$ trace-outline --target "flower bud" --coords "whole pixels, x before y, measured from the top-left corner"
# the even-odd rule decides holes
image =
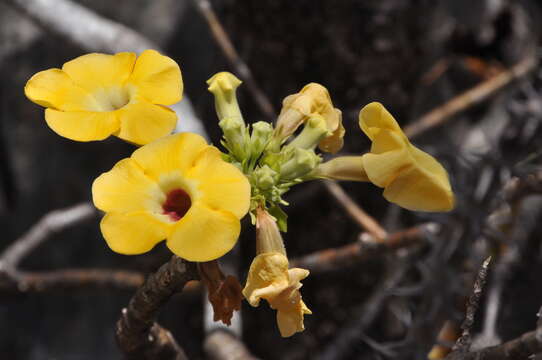
[[[280,171],[280,175],[281,179],[288,180],[292,180],[303,176],[311,172],[319,163],[321,161],[320,157],[315,154],[314,151],[300,148],[294,148],[293,152],[293,156],[281,166]]]
[[[323,138],[329,135],[326,122],[324,118],[320,115],[316,114],[312,114],[309,119],[306,123],[302,131],[288,146],[291,147],[296,147],[300,148],[313,150]]]
[[[252,173],[252,177],[256,187],[262,190],[267,190],[274,186],[277,182],[279,177],[278,173],[266,165],[262,165],[264,166],[258,168]]]
[[[261,254],[271,252],[278,253],[286,255],[286,252],[280,232],[275,219],[265,210],[261,208],[257,208],[256,213],[256,254]]]
[[[263,121],[260,121],[252,124],[251,145],[251,154],[253,158],[258,157],[265,149],[270,140],[271,136],[273,132],[273,128],[271,124]]]
[[[219,121],[219,125],[223,132],[223,136],[226,141],[226,144],[229,150],[233,153],[236,158],[240,160],[244,159],[248,155],[248,151],[247,147],[248,143],[248,136],[246,126],[241,122],[234,118],[225,118]]]
[[[215,96],[215,106],[218,118],[221,120],[226,118],[230,118],[240,122],[244,126],[244,122],[238,104],[236,94],[236,89],[242,82],[232,74],[228,72],[219,72],[206,81],[209,86],[208,89]]]

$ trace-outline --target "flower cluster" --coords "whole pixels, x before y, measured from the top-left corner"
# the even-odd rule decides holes
[[[242,295],[253,306],[258,306],[263,298],[277,313],[277,322],[281,336],[288,337],[304,329],[304,315],[311,313],[300,295],[301,281],[310,274],[306,269],[290,268],[281,233],[287,230],[284,195],[292,186],[311,180],[326,179],[370,182],[383,189],[385,199],[407,209],[422,211],[448,211],[454,207],[454,198],[446,170],[432,157],[411,144],[391,114],[380,103],[371,103],[360,110],[359,121],[361,129],[372,142],[370,152],[356,156],[339,156],[324,162],[319,151],[334,154],[341,150],[345,133],[340,110],[334,107],[327,88],[312,82],[296,93],[286,97],[275,126],[267,122],[246,123],[237,102],[236,91],[241,81],[228,72],[218,73],[208,80],[209,90],[214,96],[224,152],[208,144],[201,136],[190,133],[171,134],[176,124],[176,114],[163,105],[172,105],[182,98],[182,79],[179,67],[173,60],[153,50],[146,50],[138,57],[132,53],[85,55],[68,62],[60,69],[51,69],[37,73],[26,83],[25,92],[29,99],[45,107],[45,119],[50,128],[61,136],[78,141],[102,140],[112,135],[140,146],[130,157],[119,161],[111,170],[99,176],[93,183],[92,194],[95,206],[105,213],[100,225],[103,236],[112,251],[124,254],[143,254],[163,240],[173,253],[185,259],[198,262],[202,279],[209,289],[209,297],[215,311],[215,319],[229,324],[233,311],[239,309]],[[241,228],[240,221],[248,212],[256,229],[256,252],[243,290],[235,278],[223,274],[215,260],[231,250],[237,241]]]

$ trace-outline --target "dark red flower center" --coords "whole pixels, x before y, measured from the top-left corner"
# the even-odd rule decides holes
[[[177,221],[182,218],[191,207],[191,201],[190,197],[187,192],[182,189],[174,189],[167,194],[166,202],[162,206],[163,210],[163,214],[168,215],[173,221]]]

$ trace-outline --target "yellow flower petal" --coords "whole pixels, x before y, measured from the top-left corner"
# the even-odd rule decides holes
[[[73,80],[75,84],[91,92],[99,88],[105,88],[114,85],[123,85],[132,72],[136,58],[135,53],[126,52],[113,55],[94,53],[83,55],[64,64],[62,70]]]
[[[440,179],[436,176],[428,176],[419,167],[414,167],[402,173],[385,189],[383,195],[388,201],[393,202],[407,209],[417,211],[450,211],[454,206],[453,195],[450,188],[444,188],[441,184]]]
[[[165,196],[156,183],[146,176],[140,166],[132,159],[123,159],[116,164],[112,170],[99,176],[94,182],[92,186],[93,201],[96,207],[103,211],[110,212],[123,212],[146,211],[154,212],[159,214],[163,212],[161,206],[165,201]]]
[[[306,306],[302,300],[299,300],[299,302],[296,306],[285,311],[281,310],[277,311],[277,322],[281,336],[284,337],[289,337],[295,334],[295,333],[303,331],[305,329],[304,324],[304,314],[313,314]]]
[[[87,141],[102,140],[118,131],[120,124],[116,114],[112,112],[69,112],[59,111],[52,109],[46,109],[45,114],[45,119],[49,127],[58,134],[67,138],[78,141]]]
[[[160,176],[177,170],[182,173],[186,173],[193,166],[201,151],[209,147],[204,138],[199,135],[191,133],[180,133],[161,138],[138,149],[131,156],[141,167],[145,169],[145,173],[155,181],[159,180]]]
[[[303,320],[305,314],[311,314],[311,312],[306,306],[302,300],[299,290],[302,286],[300,281],[310,275],[308,270],[296,268],[288,269],[288,261],[285,255],[277,252],[261,253],[252,262],[243,295],[252,306],[258,306],[261,298],[267,300],[271,308],[277,309],[277,322],[282,337],[289,337],[296,333],[304,330]]]
[[[362,163],[368,178],[374,184],[380,187],[386,187],[403,171],[412,166],[412,159],[405,148],[397,150],[387,152],[380,154],[367,153],[362,156]]]
[[[278,118],[275,133],[280,139],[284,139],[293,134],[300,125],[315,114],[322,116],[326,123],[327,129],[330,135],[322,140],[319,144],[320,150],[335,153],[341,149],[343,144],[344,128],[342,125],[342,115],[340,110],[334,108],[328,91],[325,87],[317,83],[310,83],[303,87],[301,91],[295,94],[287,96],[283,101],[283,106]]]
[[[380,103],[371,103],[362,109],[359,116],[360,126],[365,133],[372,141],[371,153],[362,155],[362,163],[369,180],[378,186],[385,188],[384,197],[389,201],[411,210],[426,211],[450,211],[454,205],[454,198],[446,170],[430,155],[418,149],[410,143],[390,113]]]
[[[127,105],[117,111],[120,122],[120,132],[116,135],[120,138],[139,145],[143,145],[170,134],[175,127],[177,119],[175,112],[163,106],[151,104],[141,99]]]
[[[338,152],[343,147],[344,141],[345,129],[342,123],[342,112],[338,109],[333,109],[336,114],[336,118],[331,117],[331,124],[330,120],[326,119],[328,125],[328,129],[334,129],[331,135],[321,140],[318,146],[320,150],[334,154]]]
[[[109,247],[115,252],[128,255],[145,253],[150,250],[159,242],[165,239],[168,233],[168,224],[164,223],[149,213],[140,211],[125,214],[117,213],[107,213],[102,220],[100,224],[102,233]]]
[[[258,306],[261,298],[269,299],[276,296],[288,286],[288,259],[283,254],[272,252],[270,253],[263,253],[255,257],[250,267],[246,284],[243,290],[243,294],[251,306]]]
[[[219,150],[210,146],[204,150],[196,160],[196,165],[186,173],[187,178],[200,179],[201,182],[198,187],[201,196],[200,200],[212,208],[216,208],[230,212],[240,219],[247,213],[250,205],[251,189],[250,185],[245,175],[237,168],[233,165],[222,160],[221,154]]]
[[[433,157],[414,147],[410,150],[416,159],[414,167],[403,172],[384,190],[384,197],[388,200],[408,209],[418,211],[450,211],[454,206],[454,197],[449,182],[447,172]]]
[[[39,72],[30,79],[25,86],[25,95],[32,101],[44,107],[58,109],[66,111],[86,110],[86,102],[89,97],[88,93],[83,89],[75,85],[71,79],[66,73],[59,69],[51,69]]]
[[[167,241],[167,245],[170,250],[177,255],[187,260],[201,262],[214,260],[223,255],[232,249],[236,242],[240,232],[240,224],[239,219],[229,212],[211,209],[197,202],[193,202],[191,207],[184,217],[175,224],[172,232]]]
[[[398,133],[403,134],[401,128],[393,117],[384,107],[381,103],[373,102],[364,107],[360,112],[359,117],[359,123],[362,130],[372,141],[381,129],[385,129],[397,132]]]
[[[164,105],[171,105],[181,100],[183,88],[182,78],[180,69],[177,63],[170,58],[162,55],[154,50],[146,50],[140,55],[135,64],[132,76],[130,77],[129,82],[137,86],[139,94],[151,102]]]

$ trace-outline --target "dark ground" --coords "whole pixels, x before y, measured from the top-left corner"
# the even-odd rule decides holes
[[[438,158],[449,171],[457,199],[457,208],[449,214],[427,214],[404,211],[382,199],[380,190],[369,184],[343,183],[348,193],[391,232],[432,220],[441,224],[443,229],[425,246],[310,276],[303,285],[303,297],[314,314],[305,318],[306,331],[288,339],[280,339],[272,311],[265,306],[256,309],[243,304],[243,341],[255,355],[264,359],[424,359],[445,319],[460,323],[476,269],[487,255],[495,256],[487,289],[503,284],[495,332],[501,340],[509,340],[535,328],[537,311],[542,304],[541,262],[541,197],[529,196],[516,210],[514,223],[495,228],[487,217],[501,202],[498,192],[511,176],[521,176],[540,169],[540,151],[542,144],[542,82],[538,68],[527,77],[435,129],[422,134],[414,142]],[[347,132],[344,153],[359,153],[370,145],[357,126],[357,111],[372,100],[383,102],[404,126],[445,101],[540,49],[540,23],[542,7],[537,0],[511,1],[423,0],[273,1],[216,1],[216,9],[239,52],[278,111],[283,97],[297,91],[307,82],[320,82],[330,90],[335,106],[342,109]],[[3,230],[0,250],[17,238],[46,212],[90,199],[90,185],[95,177],[133,150],[116,138],[94,143],[78,143],[55,136],[44,124],[42,110],[23,97],[24,82],[35,72],[59,65],[86,52],[58,36],[34,29],[0,1],[0,49],[22,40],[13,36],[14,27],[35,35],[28,43],[0,57],[0,225]],[[0,359],[112,359],[120,357],[113,336],[114,323],[132,291],[90,290],[22,294],[0,293]],[[103,15],[136,29],[162,45],[181,64],[186,90],[216,145],[219,134],[212,100],[204,81],[217,71],[232,70],[210,36],[207,26],[190,2],[176,7],[176,14],[160,13],[173,25],[161,30],[149,23],[166,19],[148,19],[146,11],[157,5],[145,0],[81,1]],[[360,231],[321,184],[303,184],[289,194],[289,230],[285,237],[290,258],[355,242]],[[125,257],[109,251],[94,220],[55,235],[21,264],[25,270],[43,270],[76,267],[104,267],[151,272],[167,260],[170,253],[162,245],[147,255]],[[192,359],[204,358],[201,295],[181,294],[167,304],[159,321],[172,332]],[[254,253],[253,235],[248,222],[240,243],[242,282]],[[240,89],[240,103],[249,122],[263,119],[246,88]],[[481,332],[489,298],[485,293],[475,325],[475,335]],[[448,65],[439,76],[432,76],[430,70],[440,62]],[[374,294],[381,295],[371,314],[367,307]]]

